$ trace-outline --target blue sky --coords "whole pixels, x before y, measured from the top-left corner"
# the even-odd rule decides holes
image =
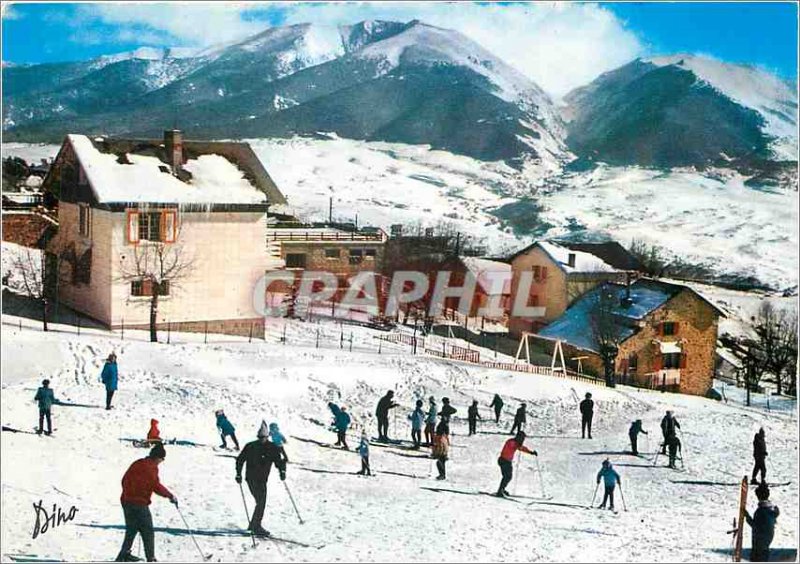
[[[29,63],[82,60],[144,46],[204,46],[238,40],[272,25],[307,22],[332,25],[370,19],[393,19],[405,21],[416,18],[435,25],[457,29],[517,67],[551,93],[560,94],[638,56],[677,53],[699,53],[732,62],[756,64],[789,79],[797,79],[797,3],[630,3],[450,4],[444,3],[294,4],[156,4],[28,4],[24,3],[4,4],[2,44],[4,62]]]

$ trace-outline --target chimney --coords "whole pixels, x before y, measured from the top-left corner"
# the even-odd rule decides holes
[[[164,145],[168,163],[172,168],[173,174],[176,176],[181,169],[184,162],[182,132],[173,128],[173,130],[164,130]]]
[[[568,256],[568,261],[567,265],[574,268],[576,263],[576,254],[574,253],[569,253]]]

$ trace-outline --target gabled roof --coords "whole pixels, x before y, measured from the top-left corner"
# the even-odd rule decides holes
[[[634,256],[618,242],[612,241],[597,243],[583,243],[563,242],[559,241],[558,244],[571,250],[589,253],[615,268],[619,270],[632,271],[642,271],[642,266],[638,259]]]
[[[595,273],[611,273],[619,271],[612,265],[607,263],[602,259],[589,252],[580,251],[571,249],[559,243],[551,241],[538,241],[512,255],[509,260],[512,261],[517,257],[527,253],[535,247],[541,248],[559,268],[568,274]],[[569,266],[569,254],[575,254],[575,267]]]
[[[623,303],[623,299],[626,295],[626,286],[622,284],[606,283],[591,290],[577,300],[558,318],[539,331],[537,336],[550,340],[561,340],[584,350],[598,352],[598,346],[594,338],[591,327],[591,314],[602,292],[613,292],[615,306],[612,312],[618,325],[621,340],[626,340],[637,332],[636,323],[665,304],[675,296],[685,291],[689,291],[710,306],[721,316],[725,314],[688,286],[662,282],[657,280],[642,278],[630,285],[631,302],[627,307]]]
[[[178,176],[173,175],[162,140],[90,138],[83,135],[69,134],[65,141],[74,151],[84,171],[94,199],[100,204],[131,203],[156,203],[234,205],[257,205],[283,203],[287,202],[247,143],[182,141],[184,163]]]
[[[467,269],[469,270],[486,293],[490,295],[503,294],[511,294],[511,286],[512,270],[510,264],[477,257],[461,257],[461,260]]]

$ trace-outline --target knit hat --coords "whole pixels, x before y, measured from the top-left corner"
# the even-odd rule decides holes
[[[224,411],[221,409],[217,410],[215,412],[216,417],[217,416],[224,415]]]
[[[42,381],[42,385],[46,387],[47,385],[48,387],[50,383],[49,379],[45,379]]]
[[[279,432],[279,427],[278,423],[274,422],[269,424],[269,431],[272,432]]]
[[[157,443],[151,450],[149,454],[149,458],[160,459],[164,459],[166,456],[166,452],[163,445],[161,443]]]
[[[259,429],[257,433],[257,437],[260,438],[268,437],[269,433],[269,429],[265,421],[262,420],[262,422]]]

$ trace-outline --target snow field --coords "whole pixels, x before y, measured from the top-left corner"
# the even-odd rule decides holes
[[[750,471],[752,434],[763,424],[767,435],[769,481],[793,483],[773,488],[773,500],[782,508],[773,548],[797,546],[797,420],[794,402],[771,412],[703,399],[624,388],[612,390],[568,380],[483,369],[424,357],[353,352],[260,342],[227,341],[205,345],[176,334],[177,344],[149,344],[143,334],[127,333],[125,342],[103,331],[42,333],[34,323],[19,325],[6,315],[2,329],[2,424],[29,431],[38,417],[32,398],[41,378],[49,377],[59,400],[101,407],[105,393],[98,379],[104,357],[114,349],[119,357],[120,387],[110,413],[99,407],[53,406],[55,437],[2,432],[3,561],[27,557],[87,561],[115,556],[123,537],[119,479],[131,462],[147,453],[119,439],[144,437],[151,417],[159,419],[162,437],[191,441],[199,446],[168,445],[160,479],[181,500],[181,509],[203,550],[225,561],[461,561],[468,560],[657,561],[729,561],[729,525],[736,511],[738,478]],[[371,446],[371,463],[376,479],[350,475],[360,468],[357,454],[319,446],[333,443],[327,400],[347,406],[357,425],[347,434],[351,448],[356,446],[362,424],[374,435],[374,403],[391,387],[402,405],[390,418],[390,436],[410,439],[406,417],[417,398],[449,396],[457,409],[447,481],[436,482],[428,454],[396,446]],[[253,439],[260,420],[278,421],[289,440],[288,484],[307,524],[300,526],[277,475],[271,475],[265,526],[278,536],[306,543],[312,547],[265,541],[252,550],[249,537],[230,535],[246,522],[230,455],[210,448],[219,444],[212,411],[224,407],[242,443]],[[543,499],[533,459],[524,454],[509,490],[523,497],[510,502],[477,493],[495,491],[500,478],[496,460],[519,400],[529,403],[529,446],[538,450],[545,491],[552,499]],[[199,556],[174,508],[156,495],[151,506],[156,526],[156,556],[163,561],[199,561]],[[660,437],[658,424],[665,409],[673,409],[682,426],[686,472],[652,467],[650,459]],[[629,512],[588,510],[596,473],[607,455],[620,473]],[[31,540],[34,513],[30,505],[41,499],[48,506],[79,507],[76,520]],[[579,439],[580,422],[572,388],[579,397],[591,390],[597,403],[592,441]],[[642,418],[650,435],[639,440],[646,459],[627,455],[627,428],[634,418]],[[473,398],[479,401],[482,416],[477,437],[466,437],[466,408]],[[506,400],[501,427],[494,425],[488,404],[496,391]],[[292,322],[294,332],[309,324]]]

